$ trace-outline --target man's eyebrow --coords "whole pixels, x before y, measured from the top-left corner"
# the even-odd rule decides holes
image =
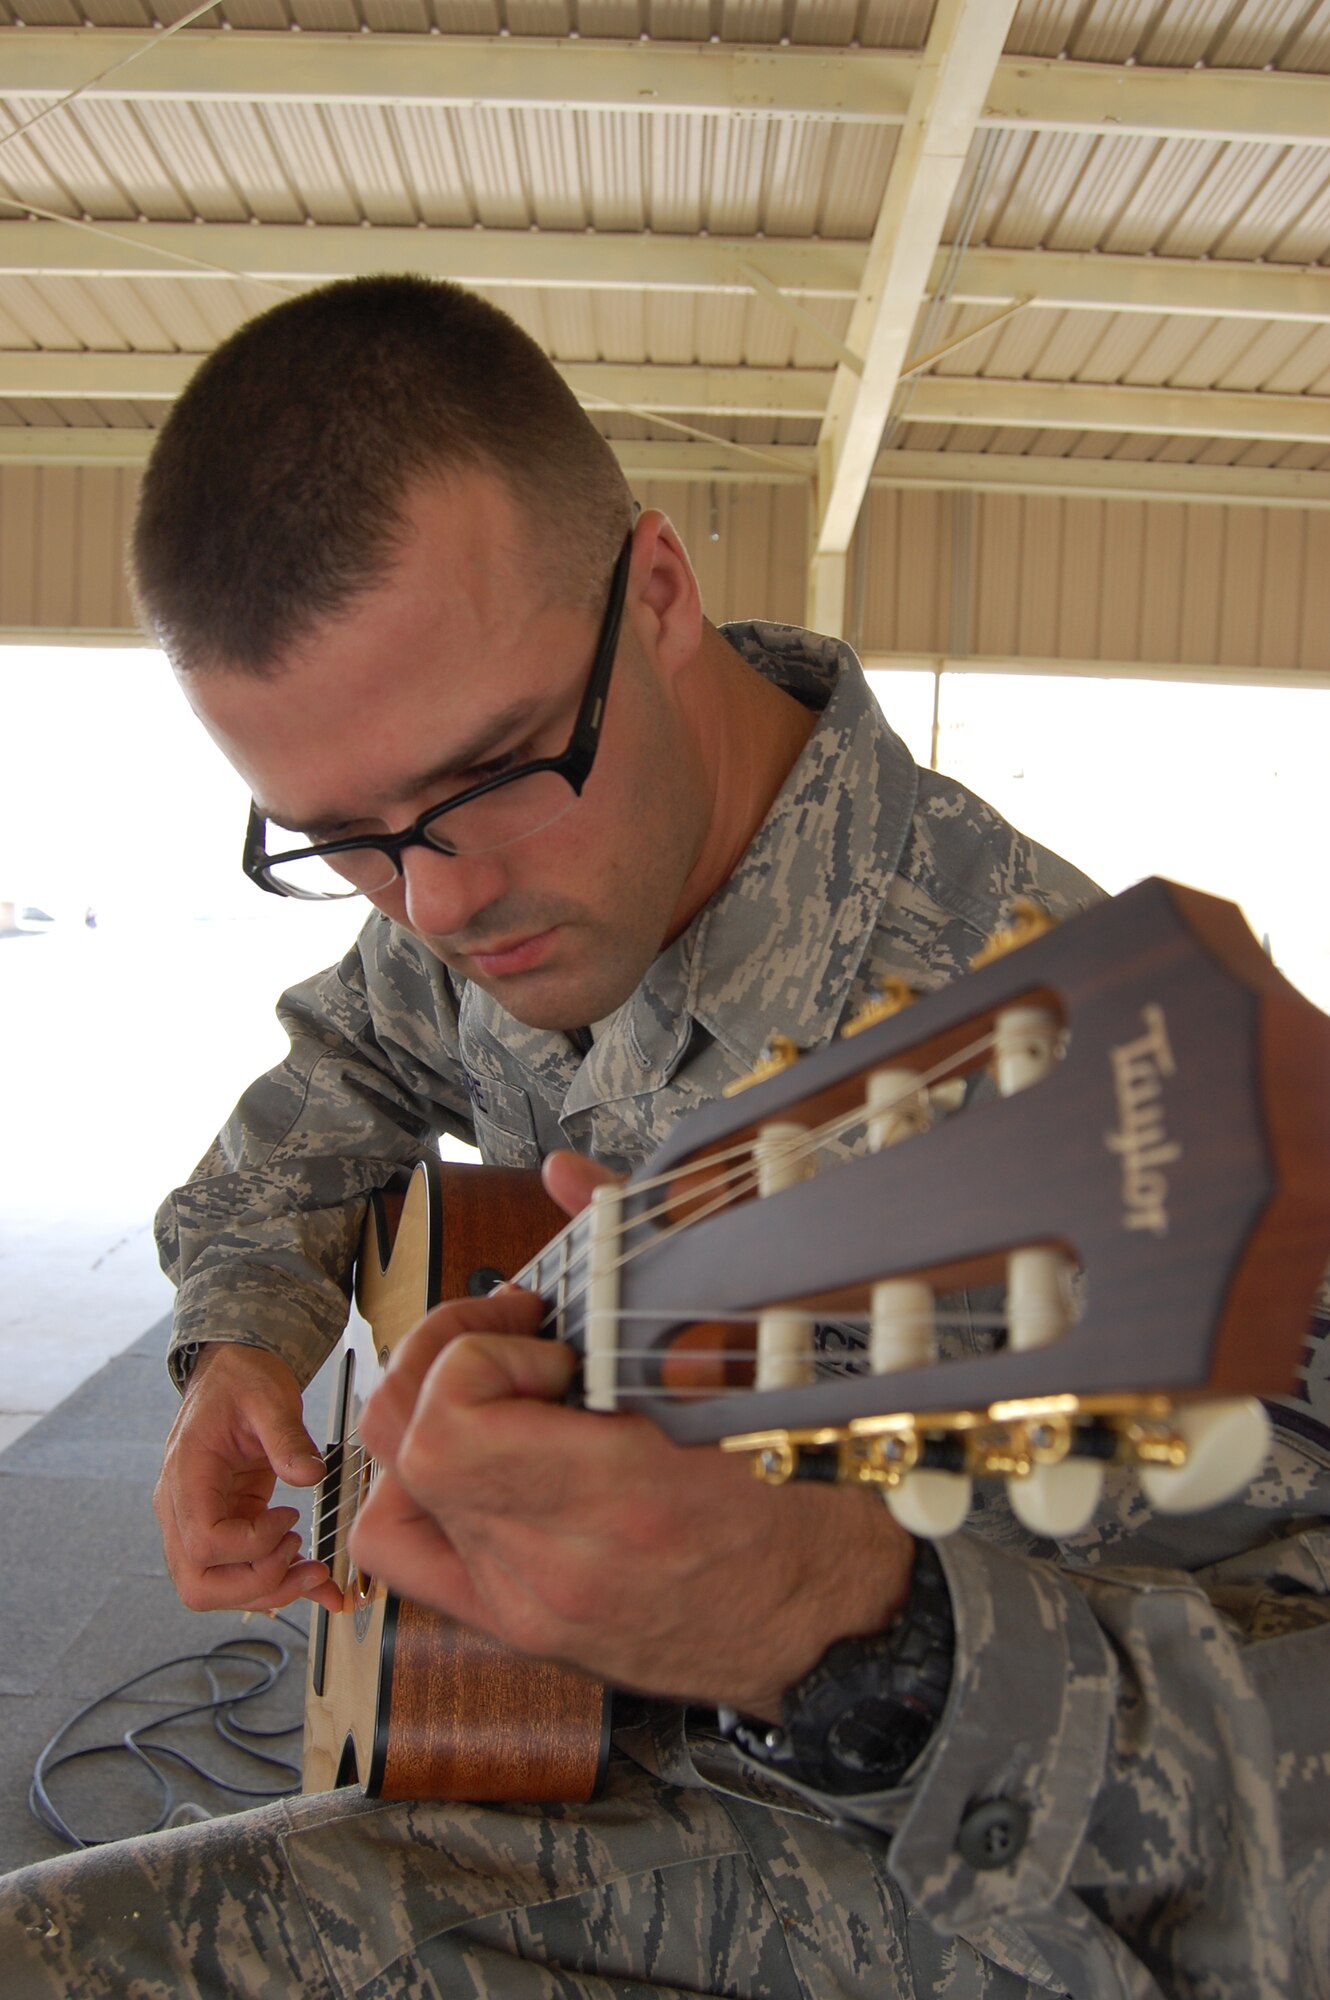
[[[419,772],[407,776],[392,788],[398,797],[411,798],[428,792],[434,786],[466,773],[493,753],[517,726],[526,724],[532,715],[529,697],[513,701],[486,721],[445,759]],[[294,825],[256,800],[255,809],[260,816],[286,831],[303,833],[313,840],[332,837],[364,814],[351,811],[329,814]]]

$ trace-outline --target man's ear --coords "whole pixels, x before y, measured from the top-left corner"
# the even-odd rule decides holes
[[[629,618],[640,644],[669,671],[676,671],[694,659],[702,643],[704,623],[700,592],[687,552],[669,517],[658,510],[646,510],[637,524],[630,578]]]

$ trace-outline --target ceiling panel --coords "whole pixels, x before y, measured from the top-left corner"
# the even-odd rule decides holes
[[[513,313],[560,363],[619,370],[597,399],[598,422],[625,444],[689,450],[699,477],[728,476],[745,446],[755,477],[791,466],[770,454],[795,449],[811,477],[819,400],[851,343],[868,341],[877,296],[855,288],[894,180],[911,170],[901,122],[933,18],[933,0],[230,0],[184,30],[209,60],[219,24],[268,33],[286,95],[203,97],[208,69],[170,68],[162,88],[184,93],[0,100],[0,247],[29,210],[102,225],[121,234],[101,252],[92,234],[34,274],[21,252],[0,265],[0,347],[31,394],[0,404],[0,426],[102,433],[144,429],[169,406],[114,392],[145,387],[155,396],[252,313],[316,281],[309,272],[411,266],[454,269]],[[951,203],[931,283],[906,293],[912,352],[927,359],[897,384],[886,434],[895,449],[977,461],[1208,465],[1317,475],[1330,461],[1317,437],[1330,399],[1330,295],[1317,318],[1310,281],[1330,286],[1330,120],[1315,125],[1303,79],[1330,71],[1330,0],[1023,0]],[[6,37],[89,23],[126,31],[124,52],[156,34],[143,0],[0,0],[0,78]],[[358,94],[360,48],[399,65],[412,38],[495,87],[457,90],[445,102]],[[515,38],[548,37],[560,95],[503,89]],[[733,102],[713,94],[699,110],[678,45],[693,44],[687,63],[717,61]],[[995,253],[960,304],[947,289],[971,249]],[[920,422],[930,379],[967,423]],[[857,74],[883,79],[881,105],[854,95]],[[125,372],[125,358],[162,356],[147,376]],[[134,239],[140,217],[178,234]],[[167,0],[155,19],[181,19],[189,0]],[[1182,290],[1179,272],[1206,272],[1205,289]],[[652,370],[697,370],[662,389]],[[277,279],[208,274],[258,267]],[[635,415],[659,391],[668,412]],[[1018,71],[1038,113],[1019,109]]]

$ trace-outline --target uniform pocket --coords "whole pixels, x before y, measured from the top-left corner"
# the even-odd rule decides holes
[[[486,1165],[532,1167],[539,1165],[540,1155],[534,1118],[528,1096],[519,1086],[469,1070],[466,1079],[471,1104],[476,1143]]]

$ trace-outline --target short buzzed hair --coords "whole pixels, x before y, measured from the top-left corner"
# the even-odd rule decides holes
[[[562,602],[596,602],[632,517],[632,500],[618,462],[542,350],[506,314],[458,286],[405,275],[339,281],[285,302],[245,325],[201,364],[162,429],[145,474],[132,543],[133,583],[143,623],[180,671],[220,667],[266,676],[282,652],[380,581],[405,543],[405,508],[422,483],[456,472],[491,471],[503,479],[533,525],[534,553]]]

